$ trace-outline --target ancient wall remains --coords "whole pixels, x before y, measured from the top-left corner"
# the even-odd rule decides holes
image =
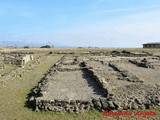
[[[0,56],[0,62],[6,64],[12,64],[16,65],[23,66],[28,62],[32,60],[33,60],[33,54],[25,53],[2,53]]]
[[[145,81],[144,81],[136,75],[131,72],[123,67],[119,66],[119,62],[117,63],[116,64],[117,59],[113,59],[116,57],[105,56],[107,61],[104,60],[106,59],[102,59],[96,60],[101,57],[94,58],[91,54],[91,56],[84,56],[74,57],[74,59],[67,59],[64,57],[52,67],[47,75],[43,78],[42,79],[34,89],[32,89],[29,98],[29,103],[32,104],[33,108],[37,111],[41,110],[59,112],[83,112],[90,109],[107,110],[117,110],[140,109],[147,109],[155,105],[160,105],[160,96],[159,98],[160,93],[156,91],[160,91],[160,86],[159,84],[153,85],[155,84],[145,84]],[[55,97],[57,96],[52,97],[55,99],[43,99],[46,97],[44,97],[47,93],[49,91],[48,87],[50,86],[50,81],[54,79],[52,78],[54,77],[61,72],[67,72],[78,71],[82,70],[90,79],[90,80],[94,81],[101,87],[103,91],[101,91],[105,96],[105,97],[97,99],[98,98],[93,98],[89,100],[84,100],[80,99],[76,100],[70,99],[72,100],[59,99]],[[105,79],[101,71],[101,75],[99,71],[100,70],[106,70],[101,68],[100,64],[106,68],[110,68],[105,71],[105,72],[110,73],[111,76],[106,76],[110,79]],[[110,84],[115,80],[111,78],[116,75],[121,79],[116,79],[114,84]],[[92,63],[91,61],[95,61],[99,63],[97,67],[95,69],[95,62]],[[130,65],[132,65],[127,59],[125,62]],[[128,54],[130,53],[124,52],[122,53],[124,54]],[[80,68],[76,66],[80,64]],[[120,54],[116,52],[115,52],[115,54]],[[108,60],[112,58],[112,61]],[[123,61],[121,58],[119,61]],[[79,88],[80,92],[82,88]],[[122,85],[124,82],[126,84]],[[67,78],[67,75],[64,77]],[[136,68],[137,66],[134,65]],[[119,83],[121,83],[121,84],[120,86]]]

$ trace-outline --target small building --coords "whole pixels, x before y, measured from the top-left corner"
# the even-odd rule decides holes
[[[143,48],[160,48],[160,42],[157,42],[153,43],[147,43],[143,44]]]

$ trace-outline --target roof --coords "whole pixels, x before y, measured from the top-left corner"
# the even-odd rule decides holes
[[[146,43],[142,45],[149,45],[156,44],[160,44],[160,42],[154,42],[150,43]]]

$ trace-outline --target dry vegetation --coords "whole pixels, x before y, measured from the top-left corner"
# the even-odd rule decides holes
[[[34,54],[35,60],[27,64],[25,68],[16,68],[16,71],[14,66],[7,66],[7,68],[5,72],[10,72],[12,69],[16,73],[8,77],[3,78],[0,78],[0,120],[64,120],[62,119],[69,120],[95,120],[93,119],[100,120],[104,120],[108,119],[115,120],[119,118],[115,117],[104,117],[102,116],[102,112],[95,111],[90,111],[86,113],[76,114],[63,113],[45,112],[46,111],[36,112],[31,109],[33,108],[29,108],[26,102],[27,100],[27,96],[31,89],[35,87],[40,80],[42,78],[43,78],[45,73],[47,73],[48,69],[62,57],[62,55],[56,55],[58,56],[51,55],[45,56],[50,52],[60,52],[58,51],[64,52],[68,51],[85,52],[93,51],[100,52],[106,52],[114,50],[118,50],[116,49],[94,49],[96,48],[82,49],[43,49],[35,48],[31,49],[0,48],[0,52],[20,51],[23,52],[34,52]],[[134,52],[139,52],[144,51],[152,53],[160,53],[160,49],[126,49],[126,50]],[[152,111],[156,111],[158,115],[159,113],[160,115],[160,108],[158,107],[156,108],[152,108]],[[129,117],[125,119],[135,119],[135,117]],[[123,49],[117,49],[121,51]]]

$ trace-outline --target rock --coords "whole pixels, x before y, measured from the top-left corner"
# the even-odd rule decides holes
[[[135,101],[137,104],[142,105],[143,103],[144,102],[140,99],[136,98]]]
[[[84,110],[84,104],[81,104],[79,107],[80,110]]]
[[[94,104],[94,108],[100,110],[102,107],[102,105],[100,101],[95,99],[93,99],[92,102]]]
[[[108,101],[112,101],[114,99],[112,97],[108,97],[107,99]]]
[[[114,95],[111,93],[110,92],[107,98],[108,101],[110,101],[114,100]]]
[[[48,110],[50,111],[54,111],[54,106],[50,106],[52,105],[48,106]]]
[[[132,102],[131,105],[131,109],[136,109],[134,110],[138,109],[138,106],[136,102]]]
[[[144,104],[146,109],[150,109],[151,105],[151,101],[147,99],[148,100],[144,100]]]
[[[38,112],[39,112],[39,109],[37,107],[35,111]]]
[[[156,94],[154,97],[153,95],[151,101],[154,105],[158,105],[160,102],[160,96],[159,98]]]
[[[143,105],[138,105],[138,109],[139,108],[143,110],[145,109],[145,106],[142,104]]]
[[[76,105],[76,101],[72,100],[70,101],[70,105],[76,106],[74,105]]]
[[[126,101],[123,101],[122,105],[121,103],[121,107],[124,109],[122,110],[128,110],[128,103]]]
[[[110,110],[114,110],[115,108],[115,107],[112,101],[107,101],[108,105],[108,107]]]
[[[46,106],[48,105],[44,106],[44,110],[47,111],[48,110],[48,106]]]
[[[61,101],[61,105],[64,106],[66,106],[70,103],[67,101]]]
[[[127,105],[128,110],[129,109],[132,109],[132,102],[129,102]]]
[[[31,102],[35,100],[33,96],[29,98],[30,103]]]
[[[102,109],[104,110],[108,110],[108,103],[106,102],[102,102]]]
[[[63,107],[59,106],[57,106],[57,112],[62,112],[63,111]]]
[[[121,102],[117,100],[116,99],[113,103],[115,107],[115,109],[119,109],[121,106]]]
[[[50,100],[50,104],[54,105],[54,100]]]
[[[68,111],[69,113],[73,113],[73,109],[69,109]]]
[[[75,106],[73,112],[74,112],[78,113],[79,111],[79,110],[78,106]]]
[[[158,97],[155,97],[155,101],[157,105],[160,105],[160,97],[156,96]]]
[[[84,105],[84,110],[89,110],[90,109],[90,105]]]

